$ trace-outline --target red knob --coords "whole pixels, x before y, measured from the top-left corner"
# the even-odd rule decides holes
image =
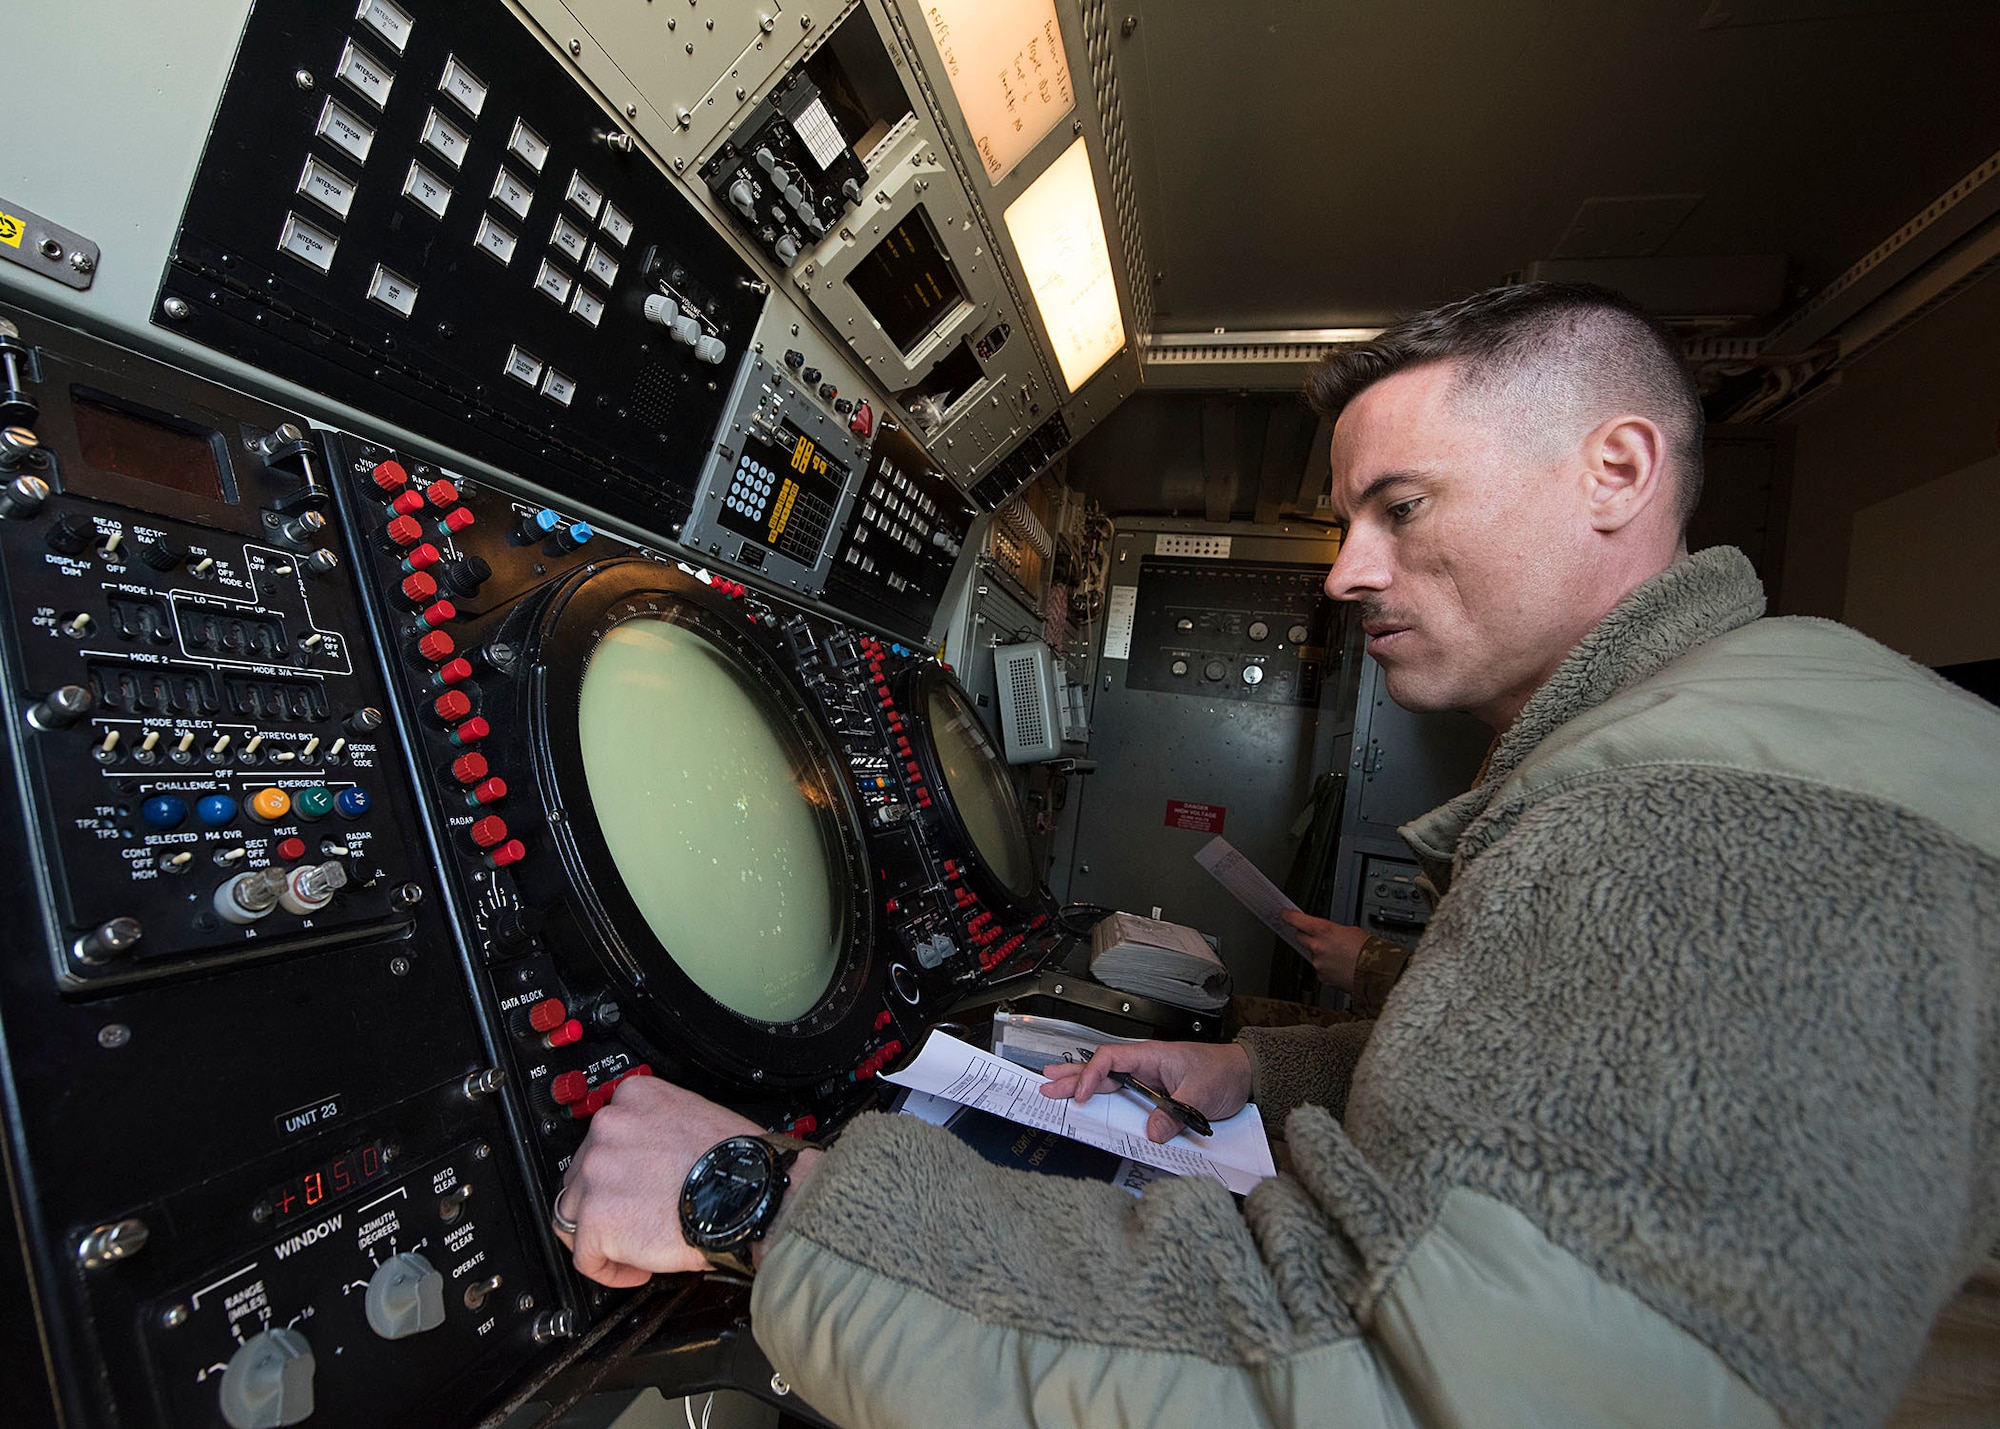
[[[448,736],[451,742],[462,747],[476,743],[490,733],[490,725],[483,717],[475,716],[458,725]]]
[[[429,543],[423,543],[411,549],[401,565],[406,572],[415,572],[425,570],[441,561],[441,555],[435,546]]]
[[[488,777],[489,767],[484,755],[475,751],[459,756],[453,760],[450,766],[451,774],[459,783],[470,786]]]
[[[462,657],[455,657],[438,669],[432,676],[436,683],[446,686],[454,685],[471,677],[473,671],[470,662]]]
[[[496,815],[490,815],[475,822],[471,827],[470,834],[474,843],[481,849],[490,849],[506,840],[507,836],[507,827],[503,819]]]
[[[433,630],[427,633],[418,640],[417,647],[419,654],[427,661],[436,662],[445,660],[454,653],[455,643],[447,632]]]
[[[423,494],[413,489],[406,489],[396,496],[390,504],[392,510],[401,515],[412,515],[424,509],[426,502]]]
[[[421,570],[405,577],[399,587],[402,598],[414,606],[421,606],[432,601],[437,593],[437,582],[433,577]]]
[[[400,463],[393,459],[387,459],[377,464],[371,471],[371,477],[379,492],[386,496],[395,494],[404,488],[408,479],[407,472]]]
[[[561,1025],[567,1017],[567,1010],[562,1000],[557,998],[543,998],[530,1007],[528,1015],[529,1026],[537,1033],[547,1032]]]
[[[879,1031],[890,1025],[893,1016],[889,1010],[885,1009],[878,1013],[873,1023],[873,1030]]]
[[[478,783],[468,794],[469,803],[481,806],[496,803],[505,798],[507,787],[504,779],[498,776],[493,776]]]
[[[441,509],[449,507],[459,500],[459,491],[453,483],[443,478],[430,483],[425,489],[424,496],[432,506]]]
[[[296,861],[304,857],[306,852],[306,847],[302,839],[294,837],[283,840],[279,845],[277,851],[279,857],[287,861]]]
[[[484,861],[491,868],[498,869],[520,861],[525,857],[526,849],[522,841],[518,839],[511,839],[488,853]]]
[[[398,515],[388,525],[386,531],[387,538],[397,547],[407,548],[416,544],[421,540],[423,533],[422,525],[413,517],[406,515]]]
[[[558,1105],[568,1105],[581,1100],[589,1094],[588,1078],[581,1070],[573,1070],[559,1074],[550,1081],[550,1094]]]
[[[442,522],[438,523],[440,530],[447,535],[452,535],[460,532],[474,524],[476,518],[472,510],[463,506],[459,506],[449,512]]]
[[[818,1125],[816,1116],[808,1114],[797,1119],[790,1128],[790,1134],[801,1136],[809,1134],[817,1129]]]
[[[471,698],[462,690],[453,689],[440,696],[433,702],[432,709],[436,717],[445,724],[454,724],[468,716],[473,708]]]
[[[417,618],[422,625],[433,628],[455,619],[458,615],[455,606],[449,600],[440,600],[421,611]]]

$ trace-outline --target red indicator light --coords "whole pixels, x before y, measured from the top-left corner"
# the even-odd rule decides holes
[[[582,1023],[576,1019],[569,1019],[548,1032],[541,1040],[546,1047],[555,1048],[572,1045],[580,1040],[583,1034]]]

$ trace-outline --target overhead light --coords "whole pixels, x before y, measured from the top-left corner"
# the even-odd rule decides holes
[[[922,10],[990,184],[998,184],[1073,108],[1074,94],[1053,0],[927,0]]]
[[[1126,338],[1094,178],[1084,141],[1080,137],[1005,210],[1004,218],[1069,391],[1074,392],[1125,345]]]

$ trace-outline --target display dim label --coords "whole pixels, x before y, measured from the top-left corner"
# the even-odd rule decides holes
[[[319,1129],[340,1118],[343,1108],[343,1096],[336,1095],[310,1103],[274,1118],[275,1128],[280,1136],[294,1136]]]

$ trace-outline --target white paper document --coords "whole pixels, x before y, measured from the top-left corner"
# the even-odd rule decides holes
[[[1186,1130],[1165,1145],[1151,1142],[1144,1133],[1151,1105],[1133,1094],[1111,1087],[1082,1104],[1045,1097],[1038,1090],[1047,1078],[934,1030],[917,1058],[900,1072],[884,1075],[884,1080],[1005,1118],[1020,1125],[1053,1132],[1135,1161],[1183,1175],[1210,1177],[1241,1195],[1276,1172],[1262,1121],[1254,1105],[1213,1126],[1213,1135],[1204,1138]]]
[[[1277,916],[1283,910],[1300,911],[1293,901],[1223,837],[1216,836],[1194,854],[1195,860],[1224,886],[1242,905],[1299,952],[1307,953],[1296,931]]]

